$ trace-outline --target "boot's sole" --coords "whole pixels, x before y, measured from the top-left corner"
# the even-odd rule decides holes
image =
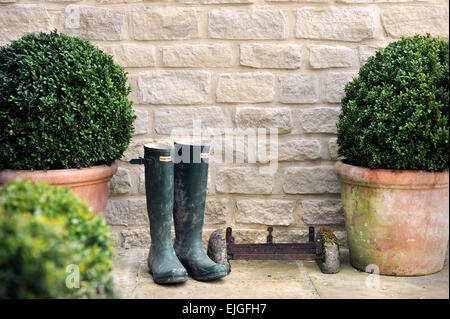
[[[211,281],[219,279],[224,277],[227,276],[228,273],[226,271],[224,272],[215,273],[199,276],[189,274],[194,279],[198,281]]]
[[[165,277],[161,278],[158,278],[157,280],[154,278],[155,283],[160,284],[173,284],[186,282],[188,278],[186,277]]]
[[[186,276],[181,277],[167,276],[163,277],[155,278],[152,271],[150,269],[149,272],[152,276],[155,283],[160,284],[173,284],[186,282],[188,279],[188,277]]]

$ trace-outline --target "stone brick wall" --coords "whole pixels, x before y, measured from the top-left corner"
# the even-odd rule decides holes
[[[181,129],[184,134],[192,134],[193,120],[202,120],[202,128],[220,129],[278,128],[278,169],[274,172],[262,172],[258,167],[266,165],[259,157],[256,163],[216,163],[210,165],[205,227],[205,240],[212,230],[230,225],[234,228],[237,242],[265,242],[267,225],[273,225],[275,241],[306,241],[308,225],[330,227],[341,239],[345,239],[338,183],[331,169],[337,155],[335,125],[345,84],[356,74],[359,68],[375,50],[404,35],[431,33],[448,39],[448,1],[442,0],[176,0],[169,1],[130,0],[0,0],[0,44],[5,44],[29,32],[57,30],[91,41],[110,54],[129,72],[129,82],[133,89],[132,97],[137,116],[133,141],[120,163],[119,171],[110,184],[111,196],[106,216],[118,244],[125,247],[145,246],[149,243],[148,218],[146,213],[143,168],[129,165],[126,161],[143,153],[143,144],[157,140],[171,141],[172,129]],[[246,152],[236,148],[233,154],[240,158],[247,158]],[[233,142],[225,139],[225,146]]]

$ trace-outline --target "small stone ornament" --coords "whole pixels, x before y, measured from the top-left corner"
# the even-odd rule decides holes
[[[339,244],[337,239],[333,232],[327,229],[321,229],[318,234],[319,240],[322,242],[323,258],[317,259],[317,263],[322,272],[326,274],[334,274],[340,272],[340,265]]]

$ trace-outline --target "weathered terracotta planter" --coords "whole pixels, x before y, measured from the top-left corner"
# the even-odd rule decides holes
[[[107,183],[116,172],[119,166],[116,161],[111,166],[105,165],[101,165],[87,168],[77,169],[66,169],[50,170],[46,171],[40,170],[31,171],[27,170],[4,170],[0,171],[0,186],[13,179],[22,178],[26,178],[34,182],[41,181],[52,185],[65,186],[70,187],[75,195],[85,200],[89,207],[91,212],[104,212],[106,208],[109,192]]]
[[[443,267],[449,235],[449,172],[403,171],[397,171],[381,169],[369,169],[345,164],[339,161],[334,168],[341,183],[341,194],[345,216],[345,221],[350,252],[350,260],[352,265],[359,270],[366,271],[366,267],[371,264],[378,266],[379,272],[384,275],[409,276],[430,274],[440,271]]]

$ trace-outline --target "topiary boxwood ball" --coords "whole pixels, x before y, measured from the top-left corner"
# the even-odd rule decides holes
[[[83,168],[96,165],[109,164],[120,158],[129,144],[132,135],[134,115],[128,95],[132,89],[126,84],[126,74],[120,66],[114,64],[112,57],[104,53],[88,42],[55,31],[51,33],[29,34],[5,47],[0,47],[0,169],[22,169],[29,170],[75,168]]]
[[[346,85],[338,126],[338,136],[339,154],[347,164],[377,169],[447,171],[449,166],[449,42],[438,38],[417,35],[411,38],[405,38],[389,44],[386,48],[378,51],[359,71],[359,76]]]

